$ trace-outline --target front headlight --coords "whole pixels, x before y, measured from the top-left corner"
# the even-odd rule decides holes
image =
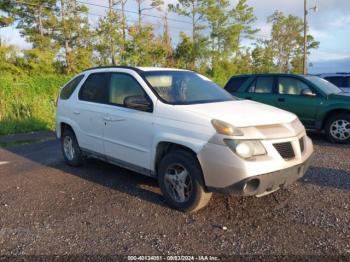
[[[242,131],[238,128],[237,128],[230,124],[220,120],[214,119],[211,122],[214,128],[216,129],[217,133],[230,136],[242,136],[244,135]]]
[[[258,140],[240,140],[224,139],[225,142],[230,149],[239,156],[245,159],[250,158],[254,156],[264,155],[268,153],[266,151],[262,143]]]

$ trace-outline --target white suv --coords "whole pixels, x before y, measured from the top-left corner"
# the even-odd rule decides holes
[[[306,173],[313,150],[312,142],[307,136],[303,126],[295,115],[276,108],[251,101],[237,99],[205,77],[192,71],[172,69],[154,68],[105,67],[89,69],[78,75],[62,88],[58,102],[56,122],[57,136],[61,139],[62,151],[67,164],[74,166],[80,165],[85,157],[95,157],[158,179],[161,190],[166,200],[171,206],[184,211],[195,211],[205,206],[211,198],[211,192],[237,193],[243,195],[263,196],[294,182]]]

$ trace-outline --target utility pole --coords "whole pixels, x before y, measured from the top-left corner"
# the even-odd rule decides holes
[[[304,75],[308,74],[307,61],[307,17],[308,13],[307,4],[307,0],[304,0],[304,49],[303,66],[303,73]]]
[[[318,10],[317,0],[316,1],[316,3],[314,7],[310,8],[307,7],[307,0],[304,0],[304,42],[303,67],[303,74],[308,74],[308,62],[307,43],[307,36],[308,22],[307,18],[309,11],[310,10],[314,10],[314,12],[317,12]]]

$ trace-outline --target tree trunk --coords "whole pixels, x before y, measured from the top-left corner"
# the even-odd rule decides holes
[[[142,13],[141,4],[141,0],[137,0],[138,8],[138,21],[139,31],[141,31],[141,17]]]
[[[196,32],[195,17],[196,13],[195,8],[195,0],[192,0],[192,69],[194,69],[195,65],[196,56],[195,47],[195,38]]]
[[[122,15],[122,36],[123,40],[122,47],[122,52],[121,59],[123,63],[125,62],[125,58],[126,44],[126,24],[125,9],[126,1],[128,0],[123,0],[121,1]]]
[[[39,6],[38,13],[39,28],[39,32],[42,38],[44,35],[43,29],[42,14],[42,6]]]
[[[68,35],[66,29],[65,16],[65,12],[64,8],[65,8],[64,4],[64,0],[61,0],[61,15],[62,27],[64,39],[65,53],[65,57],[67,68],[67,72],[70,73],[71,71],[70,53],[69,46],[69,40]]]
[[[115,47],[114,38],[112,33],[113,29],[113,0],[109,0],[109,31],[110,45],[111,59],[112,65],[116,65],[115,51]]]

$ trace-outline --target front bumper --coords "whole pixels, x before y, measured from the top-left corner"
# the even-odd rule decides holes
[[[254,195],[260,197],[271,193],[281,188],[287,187],[293,183],[304,175],[308,169],[311,161],[311,157],[303,163],[286,169],[284,169],[274,172],[256,176],[244,179],[234,184],[224,188],[218,188],[208,187],[208,190],[212,192],[227,193],[233,193],[245,196],[250,196]]]
[[[208,143],[197,155],[202,168],[205,184],[208,190],[213,192],[236,193],[243,195],[252,195],[261,196],[272,192],[281,187],[288,186],[304,175],[309,166],[311,157],[313,153],[313,147],[311,139],[307,137],[305,131],[297,136],[283,139],[275,139],[261,140],[267,152],[267,155],[259,157],[253,160],[244,160],[231,151],[226,145],[217,143]],[[294,159],[284,159],[279,153],[273,145],[277,143],[285,143],[286,141],[292,145],[295,155]],[[299,139],[304,138],[304,148],[300,148]]]

